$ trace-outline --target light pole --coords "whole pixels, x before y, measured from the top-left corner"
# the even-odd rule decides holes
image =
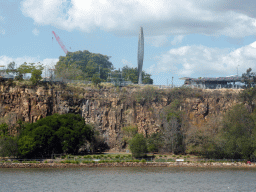
[[[238,75],[238,66],[240,65],[237,65],[237,77]]]

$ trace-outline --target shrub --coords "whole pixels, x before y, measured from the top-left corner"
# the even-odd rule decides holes
[[[144,159],[141,160],[142,163],[146,163],[146,160]]]
[[[71,163],[73,161],[69,160],[65,160],[64,163]]]
[[[147,152],[147,145],[146,140],[142,134],[136,134],[135,137],[133,137],[130,141],[130,149],[134,157],[136,158],[145,156],[145,155]]]
[[[82,163],[86,164],[90,163],[94,163],[94,161],[82,161]]]
[[[120,158],[120,155],[116,155],[115,157],[116,159]]]
[[[99,76],[95,74],[92,78],[92,83],[97,86],[98,86],[98,83],[99,85],[102,81],[102,80]]]
[[[164,159],[156,159],[155,162],[166,162],[166,160]]]

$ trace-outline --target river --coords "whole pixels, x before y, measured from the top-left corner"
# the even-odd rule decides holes
[[[96,167],[73,168],[53,169],[49,168],[43,169],[23,169],[7,168],[0,169],[0,192],[13,191],[17,192],[22,191],[30,192],[49,191],[86,191],[90,192],[107,191],[145,191],[149,192],[154,191],[204,191],[256,191],[256,169],[244,168],[207,168],[185,167]]]

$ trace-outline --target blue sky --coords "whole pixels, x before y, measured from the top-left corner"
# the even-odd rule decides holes
[[[18,66],[24,62],[43,63],[46,67],[54,66],[60,56],[66,55],[53,37],[52,31],[55,31],[69,51],[87,50],[94,53],[99,53],[110,56],[114,67],[118,69],[126,65],[133,67],[137,67],[137,52],[139,29],[141,25],[144,30],[144,37],[145,41],[143,70],[151,74],[155,85],[166,85],[174,76],[174,85],[180,85],[184,82],[179,77],[213,77],[235,75],[238,69],[239,76],[250,67],[256,72],[256,14],[256,6],[253,0],[146,0],[39,0],[0,0],[0,65],[6,65],[14,60]]]

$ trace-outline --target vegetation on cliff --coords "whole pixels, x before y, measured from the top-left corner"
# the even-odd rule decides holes
[[[7,70],[5,71],[9,74],[11,74],[15,75],[17,80],[22,80],[24,79],[26,74],[30,73],[31,75],[30,81],[34,84],[36,84],[42,79],[41,75],[44,68],[42,64],[39,64],[35,65],[35,63],[30,63],[28,64],[25,62],[22,64],[16,69],[15,68],[16,65],[15,62],[10,62],[7,66]]]
[[[60,56],[58,61],[55,67],[56,71],[55,70],[56,74],[57,77],[61,77],[65,79],[82,80],[91,80],[94,74],[98,74],[101,79],[106,80],[108,76],[108,74],[113,68],[113,64],[109,61],[110,57],[105,55],[93,53],[90,52],[85,50],[86,51],[67,52],[69,53],[65,56]]]
[[[108,81],[108,74],[111,73],[111,78],[114,78],[118,80],[121,78],[120,74],[120,70],[114,70],[113,64],[109,61],[111,57],[105,55],[93,53],[86,51],[67,52],[69,53],[65,56],[61,56],[55,67],[56,71],[56,77],[67,79],[76,80],[83,80],[92,81],[96,84],[100,83],[100,81]],[[133,83],[138,84],[138,69],[129,67],[125,65],[122,69],[122,78],[128,81],[129,79]],[[151,79],[151,75],[144,72],[143,70],[142,74],[143,84],[153,84],[153,79]]]
[[[148,152],[164,152],[178,154],[195,154],[210,158],[252,158],[255,154],[256,145],[255,142],[255,104],[256,92],[255,88],[246,89],[239,94],[234,94],[235,90],[205,90],[185,88],[183,87],[164,90],[149,86],[140,87],[130,86],[123,88],[116,87],[97,89],[73,86],[63,86],[58,88],[54,86],[31,90],[27,87],[23,88],[12,89],[7,85],[3,85],[0,94],[2,100],[0,107],[1,116],[0,123],[4,122],[8,123],[13,114],[19,114],[12,119],[23,116],[25,121],[35,122],[36,118],[53,114],[57,112],[64,113],[82,113],[88,122],[92,122],[99,132],[94,132],[94,139],[101,142],[94,143],[94,141],[90,142],[92,151],[97,148],[103,150],[107,147],[106,143],[112,148],[123,150],[130,144],[130,142],[137,133],[143,133]],[[33,151],[35,143],[30,134],[19,142],[24,144],[24,151]],[[8,140],[9,146],[15,146],[15,140]],[[41,152],[38,155],[46,154],[47,155],[51,153]],[[44,146],[43,141],[36,146]],[[62,152],[72,152],[70,149]],[[22,136],[22,128],[19,128]],[[50,111],[55,108],[57,111]],[[36,112],[41,110],[41,114]],[[3,130],[3,135],[7,132]],[[27,124],[23,127],[29,127]],[[44,129],[49,130],[46,126]],[[27,113],[23,112],[27,109]]]
[[[255,110],[256,88],[245,89],[236,97],[240,103],[235,105],[223,114],[219,114],[211,115],[208,120],[192,124],[190,115],[181,109],[184,108],[184,100],[190,98],[199,98],[197,99],[207,98],[209,95],[218,94],[217,92],[209,93],[202,92],[202,90],[182,88],[171,89],[169,92],[161,90],[157,90],[151,87],[145,87],[147,88],[135,92],[132,97],[128,100],[130,104],[137,103],[153,113],[155,118],[161,120],[161,129],[157,132],[150,135],[144,135],[148,152],[165,152],[179,154],[184,153],[199,155],[209,158],[221,158],[246,159],[255,158],[256,154],[256,145],[255,141],[256,135],[256,114]],[[135,130],[138,134],[138,129],[132,125],[123,128],[124,141],[131,146],[131,142],[136,136]],[[154,114],[154,108],[152,108],[152,103],[162,100],[168,94],[167,106],[163,108],[159,114]],[[203,116],[202,117],[207,115],[209,109],[206,108],[204,112],[199,114]],[[233,96],[228,93],[225,93],[225,97],[230,98]]]
[[[1,134],[0,139],[0,156],[18,156],[24,158],[47,157],[51,156],[51,154],[59,154],[63,153],[72,154],[77,154],[82,146],[88,151],[88,149],[95,151],[99,145],[94,129],[90,125],[86,125],[84,119],[80,115],[70,114],[58,115],[60,114],[55,114],[42,119],[41,119],[34,123],[29,124],[21,124],[21,128],[20,133],[16,136],[10,136],[6,130],[8,128],[6,124],[0,124],[0,131]]]

